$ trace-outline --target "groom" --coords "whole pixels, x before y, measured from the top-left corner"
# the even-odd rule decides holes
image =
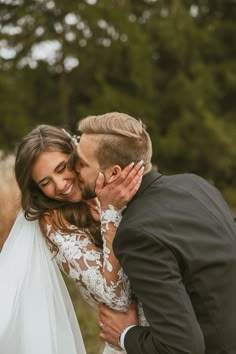
[[[82,134],[78,148],[79,162],[77,167],[80,177],[84,198],[88,199],[94,196],[95,184],[99,171],[103,172],[106,183],[115,180],[124,166],[131,162],[143,160],[145,168],[141,186],[125,211],[113,243],[114,251],[130,281],[134,293],[142,304],[149,327],[138,326],[131,311],[119,314],[102,306],[100,315],[102,332],[101,337],[116,345],[125,348],[128,354],[163,354],[167,353],[210,354],[236,354],[236,227],[231,213],[220,192],[205,180],[193,174],[184,174],[165,176],[152,170],[151,160],[152,152],[151,141],[143,123],[125,114],[112,112],[99,116],[90,116],[79,122],[79,130]]]

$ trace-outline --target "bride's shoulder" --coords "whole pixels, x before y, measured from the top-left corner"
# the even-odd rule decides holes
[[[40,227],[44,235],[45,236],[51,238],[49,239],[56,238],[62,239],[65,241],[68,239],[72,240],[73,238],[77,239],[80,238],[80,240],[84,238],[86,238],[87,239],[90,234],[88,230],[83,228],[79,228],[76,226],[67,222],[64,218],[62,219],[59,214],[55,211],[51,211],[49,212],[44,214],[41,218],[39,222],[40,223]]]

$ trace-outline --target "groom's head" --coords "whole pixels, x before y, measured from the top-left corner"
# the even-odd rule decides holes
[[[84,198],[88,199],[95,196],[95,185],[99,170],[104,173],[106,182],[114,180],[125,166],[133,162],[137,162],[143,159],[145,168],[144,173],[147,173],[151,168],[152,146],[149,134],[147,133],[145,125],[141,121],[123,113],[112,112],[106,114],[95,116],[88,116],[79,122],[78,127],[81,137],[77,148],[79,157],[77,169],[80,175],[81,186]]]

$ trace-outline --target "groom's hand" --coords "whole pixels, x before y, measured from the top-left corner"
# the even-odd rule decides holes
[[[105,179],[103,174],[100,172],[96,182],[95,192],[101,204],[101,209],[105,210],[110,206],[108,205],[113,205],[117,209],[122,209],[134,196],[138,190],[140,186],[142,179],[144,169],[143,164],[143,160],[135,164],[131,164],[127,166],[122,170],[114,181],[108,183],[104,186]]]
[[[117,347],[119,347],[119,343],[118,340],[121,333],[125,328],[131,325],[138,325],[137,309],[135,304],[130,304],[127,312],[119,312],[115,310],[110,309],[105,305],[99,304],[99,316],[98,325],[101,329],[99,336],[102,339],[112,344]]]

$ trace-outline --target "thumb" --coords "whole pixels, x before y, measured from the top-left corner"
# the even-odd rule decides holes
[[[104,185],[105,178],[103,173],[101,172],[99,172],[98,176],[96,181],[95,190],[96,195],[100,193],[99,192],[103,189]]]

